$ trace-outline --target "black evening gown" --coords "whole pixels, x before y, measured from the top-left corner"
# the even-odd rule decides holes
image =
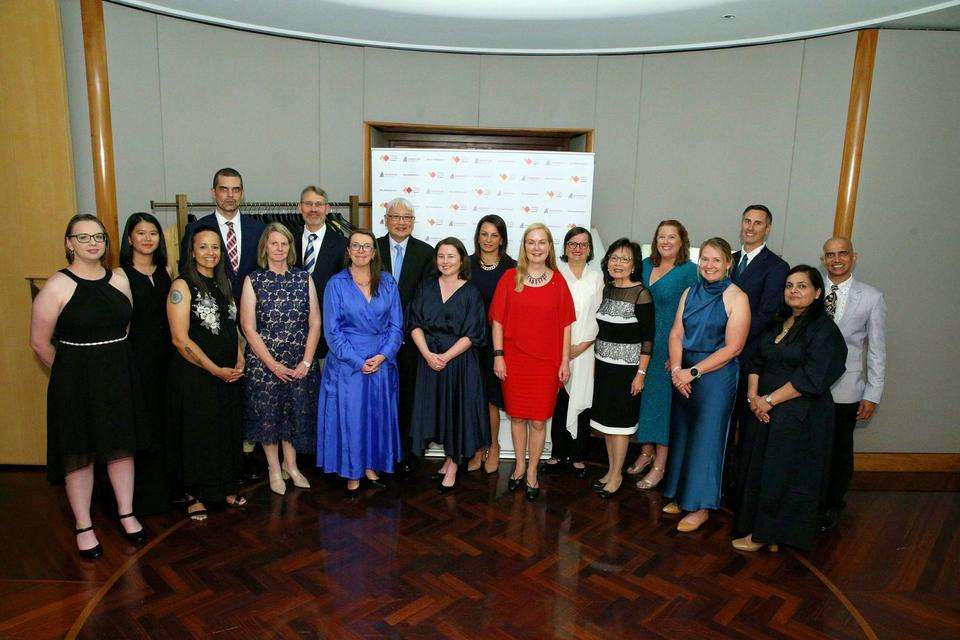
[[[441,354],[463,337],[468,337],[473,344],[469,349],[452,360],[440,371],[432,370],[419,353],[411,437],[415,453],[421,454],[430,441],[443,445],[445,454],[459,464],[462,459],[472,457],[477,450],[490,445],[490,433],[481,371],[476,347],[486,343],[486,318],[480,290],[467,281],[443,303],[438,278],[428,278],[420,284],[407,313],[406,335],[418,327],[423,331],[429,350]]]
[[[227,383],[187,360],[179,352],[171,358],[169,382],[168,451],[170,467],[176,473],[184,491],[205,503],[223,502],[227,496],[237,493],[242,460],[241,407],[241,382]],[[189,282],[191,292],[189,338],[219,367],[232,367],[236,365],[238,349],[236,307],[230,291],[222,292],[214,279],[200,276],[208,292]]]
[[[819,508],[826,488],[834,427],[834,407],[829,387],[844,373],[847,349],[841,333],[832,319],[824,315],[791,332],[777,345],[775,338],[782,329],[782,322],[762,334],[758,348],[748,366],[748,372],[759,375],[758,394],[763,397],[789,382],[803,395],[777,405],[770,411],[770,423],[764,424],[751,415],[741,436],[736,508],[736,529],[742,534],[752,533],[754,541],[770,544],[783,544],[805,550],[812,548],[818,529]]]
[[[480,266],[479,256],[475,254],[470,256],[471,264],[471,282],[481,293],[484,305],[485,317],[488,311],[498,284],[501,278],[506,271],[516,266],[516,261],[506,254],[494,269],[486,270]],[[478,348],[478,354],[484,382],[484,388],[487,402],[501,409],[505,406],[502,389],[501,382],[493,372],[493,353],[491,326],[487,322],[486,329],[486,340],[483,346]]]
[[[50,482],[61,483],[65,475],[95,462],[101,463],[132,456],[143,438],[143,429],[136,406],[136,374],[126,333],[133,311],[128,298],[109,283],[113,273],[108,270],[100,280],[85,280],[66,269],[61,272],[76,282],[76,290],[59,314],[53,338],[56,349],[47,392],[47,475]]]
[[[138,449],[135,459],[136,466],[134,500],[135,511],[142,516],[166,512],[170,499],[166,457],[166,382],[172,345],[166,310],[166,300],[171,284],[171,279],[165,268],[157,267],[152,276],[147,276],[131,266],[124,266],[123,270],[128,277],[133,298],[133,315],[129,332],[131,348],[141,382],[140,402],[142,406],[144,425],[149,440]]]

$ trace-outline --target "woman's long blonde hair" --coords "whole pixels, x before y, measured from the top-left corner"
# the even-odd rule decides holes
[[[557,264],[553,238],[549,229],[545,224],[537,222],[527,226],[523,233],[521,240],[515,279],[515,292],[522,292],[527,274],[527,269],[528,263],[526,253],[525,244],[526,240],[530,233],[538,230],[542,231],[546,234],[549,250],[546,262],[546,266],[553,271],[557,271]]]

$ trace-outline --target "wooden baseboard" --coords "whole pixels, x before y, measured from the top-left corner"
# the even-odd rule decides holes
[[[855,471],[878,472],[917,472],[956,473],[960,472],[960,453],[854,453],[854,467]]]

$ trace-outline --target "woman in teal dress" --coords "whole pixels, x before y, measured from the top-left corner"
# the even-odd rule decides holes
[[[668,337],[674,322],[681,295],[697,282],[697,266],[689,260],[690,252],[689,236],[683,224],[673,218],[660,222],[655,230],[650,257],[642,260],[642,279],[644,286],[653,296],[655,312],[655,337],[639,413],[639,425],[636,438],[642,445],[640,456],[626,473],[637,476],[652,464],[652,469],[636,483],[639,489],[653,489],[663,479],[668,453],[670,414],[672,391],[670,376],[665,366],[668,359]]]
[[[670,368],[675,394],[672,401],[670,427],[670,453],[664,483],[663,496],[670,501],[663,509],[664,513],[679,514],[681,510],[690,512],[678,523],[677,531],[688,532],[698,529],[709,517],[709,511],[719,507],[725,445],[738,384],[739,368],[737,357],[744,346],[750,323],[749,302],[745,293],[730,281],[728,274],[732,261],[730,245],[721,238],[712,238],[701,246],[698,262],[700,281],[683,294],[669,339]]]

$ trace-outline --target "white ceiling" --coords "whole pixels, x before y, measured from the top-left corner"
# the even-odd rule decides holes
[[[876,26],[953,29],[960,28],[960,0],[937,2],[923,0],[364,0],[113,0],[118,3],[168,15],[255,31],[331,42],[436,51],[527,54],[630,53],[711,48],[789,40]]]

